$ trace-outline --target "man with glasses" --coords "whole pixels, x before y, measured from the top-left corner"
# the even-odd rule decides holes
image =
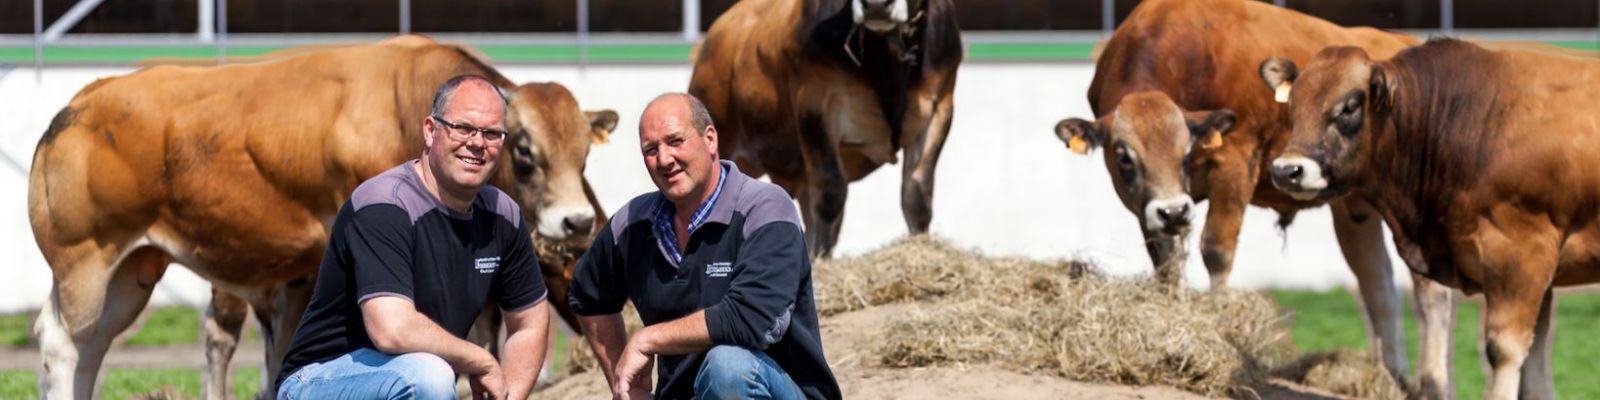
[[[468,75],[450,79],[435,93],[431,115],[421,122],[425,149],[420,158],[395,167],[359,185],[337,215],[310,303],[283,364],[279,399],[386,398],[455,399],[455,374],[469,375],[474,398],[526,398],[533,387],[545,357],[549,317],[545,289],[528,228],[512,198],[487,183],[500,156],[505,135],[506,102],[496,87],[484,77]],[[464,339],[479,312],[490,301],[503,311],[508,332],[503,360]]]

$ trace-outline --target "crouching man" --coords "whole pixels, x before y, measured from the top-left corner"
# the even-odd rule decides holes
[[[485,77],[462,76],[447,81],[435,94],[431,115],[421,122],[425,150],[419,159],[403,163],[362,183],[338,212],[312,297],[283,363],[279,399],[456,399],[455,374],[468,375],[474,398],[525,399],[533,387],[545,357],[549,317],[545,288],[527,226],[511,197],[486,183],[499,157],[506,134],[506,101]],[[508,332],[502,360],[464,339],[481,309],[491,302],[502,309]]]
[[[616,213],[575,268],[570,301],[617,399],[652,399],[650,373],[653,362],[659,362],[654,397],[665,399],[839,399],[841,392],[824,358],[813,295],[810,262],[796,210],[785,190],[742,174],[732,162],[718,160],[717,134],[706,107],[690,95],[674,93],[659,96],[648,105],[640,120],[640,145],[645,167],[658,191],[636,197]],[[627,339],[620,311],[626,301],[633,301],[646,327]]]

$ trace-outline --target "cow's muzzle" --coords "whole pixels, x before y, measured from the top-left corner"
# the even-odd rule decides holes
[[[1190,226],[1193,214],[1194,204],[1191,197],[1186,195],[1153,200],[1147,203],[1145,207],[1145,229],[1152,232],[1161,232],[1167,234],[1178,234]]]
[[[1271,172],[1272,181],[1275,187],[1295,198],[1301,200],[1311,200],[1316,198],[1320,192],[1329,186],[1320,163],[1303,156],[1284,156],[1274,160]]]

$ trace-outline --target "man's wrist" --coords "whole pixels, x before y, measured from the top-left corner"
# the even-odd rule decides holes
[[[655,354],[657,346],[655,330],[647,327],[635,333],[631,341],[636,351],[648,356]]]

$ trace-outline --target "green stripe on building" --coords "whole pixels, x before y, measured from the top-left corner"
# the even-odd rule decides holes
[[[586,53],[581,53],[578,45],[487,45],[476,47],[496,62],[560,63],[580,62],[580,56],[591,62],[624,63],[634,62],[651,63],[687,62],[691,46],[686,44],[603,44],[589,46]],[[44,61],[50,65],[71,64],[130,64],[150,58],[188,58],[207,59],[216,57],[216,48],[203,46],[155,46],[121,47],[99,46],[95,47],[46,47],[43,52]],[[967,61],[1087,61],[1092,53],[1095,43],[974,43],[968,45]],[[32,47],[0,47],[0,64],[14,64],[27,65],[35,61]],[[242,46],[227,48],[229,57],[252,56],[283,49],[286,46]],[[1588,41],[1548,41],[1551,45],[1583,50],[1600,51],[1600,42]]]

